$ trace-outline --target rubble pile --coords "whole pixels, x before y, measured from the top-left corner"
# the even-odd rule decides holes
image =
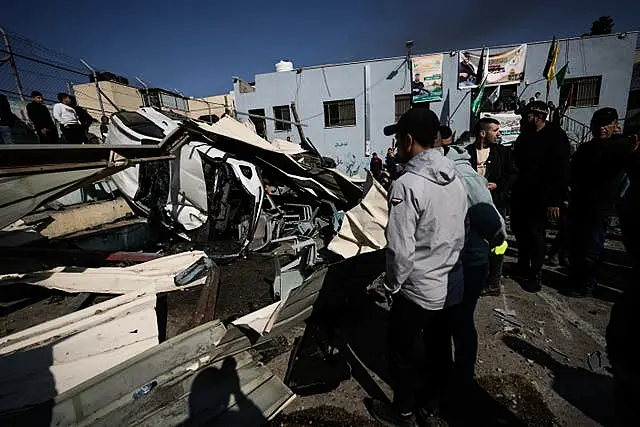
[[[50,154],[30,146],[19,146],[21,165],[4,161],[0,167],[0,185],[12,190],[0,212],[0,286],[3,291],[3,330],[0,334],[0,419],[3,425],[154,424],[207,423],[217,425],[255,425],[273,419],[296,395],[264,365],[254,359],[247,350],[272,340],[309,317],[332,315],[353,287],[364,289],[382,272],[379,258],[372,269],[362,267],[380,255],[383,246],[385,190],[370,178],[365,183],[345,177],[317,152],[283,141],[271,143],[229,116],[212,125],[177,119],[148,107],[134,111],[113,114],[106,143],[97,147],[82,146],[73,150],[49,148]],[[220,264],[254,255],[273,256],[275,272],[271,289],[271,303],[225,323],[214,318],[219,293],[236,284],[220,282]],[[199,288],[199,296],[185,330],[167,340],[167,295]],[[41,317],[25,315],[37,302],[66,301],[60,310],[44,309]],[[357,248],[361,233],[369,243]],[[9,317],[26,319],[22,322],[9,322]],[[26,166],[30,154],[36,165]]]

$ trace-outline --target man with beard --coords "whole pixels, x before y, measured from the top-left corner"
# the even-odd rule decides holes
[[[567,199],[569,175],[569,159],[570,145],[566,133],[560,128],[547,121],[548,107],[543,101],[533,101],[520,111],[522,118],[520,124],[521,132],[514,144],[513,155],[518,174],[512,189],[511,202],[511,225],[516,239],[518,250],[518,275],[524,280],[523,286],[527,291],[536,292],[541,289],[541,273],[545,255],[545,235],[547,220],[558,221],[560,214],[560,208]]]
[[[595,112],[591,121],[592,140],[580,145],[571,160],[571,200],[569,206],[569,226],[571,238],[571,252],[570,256],[573,280],[572,287],[567,293],[575,297],[587,296],[593,292],[597,283],[597,269],[603,250],[607,231],[611,218],[616,212],[616,206],[619,200],[625,180],[625,173],[632,176],[636,163],[630,163],[638,146],[636,141],[619,134],[617,110],[610,108],[604,108]]]
[[[508,196],[515,177],[515,173],[510,149],[502,145],[498,141],[500,137],[500,122],[492,118],[481,118],[474,127],[475,142],[465,147],[471,158],[470,162],[473,168],[488,181],[488,188],[491,193],[494,204],[501,216],[505,218],[508,201]],[[499,295],[504,255],[499,253],[492,253],[489,259],[489,272],[483,294],[495,296]]]

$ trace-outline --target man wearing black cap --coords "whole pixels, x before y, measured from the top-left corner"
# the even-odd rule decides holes
[[[518,111],[522,118],[520,123],[521,132],[514,144],[514,159],[518,174],[512,188],[511,199],[511,226],[517,241],[519,276],[524,279],[523,287],[535,293],[541,289],[541,273],[545,255],[545,233],[547,220],[558,221],[560,213],[560,208],[568,198],[569,162],[570,145],[566,133],[560,128],[546,121],[549,107],[542,101],[534,101]]]
[[[579,146],[572,158],[571,165],[571,202],[569,206],[569,225],[571,236],[571,248],[572,288],[568,292],[571,296],[581,297],[592,293],[597,283],[597,267],[602,254],[610,219],[616,212],[616,206],[622,191],[625,172],[633,173],[630,161],[635,156],[630,156],[637,148],[637,142],[618,134],[618,114],[614,108],[603,108],[594,113],[590,124],[593,139]]]
[[[402,116],[398,123],[384,128],[385,136],[396,135],[399,160],[407,165],[393,184],[388,195],[389,219],[386,232],[387,246],[386,289],[393,299],[388,329],[389,368],[394,396],[392,405],[376,400],[371,402],[371,411],[374,417],[384,424],[394,426],[415,426],[415,411],[430,422],[434,421],[440,395],[449,380],[452,368],[451,333],[448,325],[450,308],[461,302],[463,295],[463,273],[460,255],[465,243],[465,219],[467,211],[467,194],[461,178],[457,176],[454,163],[443,155],[434,145],[439,124],[436,115],[428,109],[414,107]],[[427,365],[431,371],[429,381],[424,381],[425,391],[416,397],[416,389],[419,383],[414,372],[415,343],[422,334],[427,350]]]
[[[26,107],[28,116],[33,124],[41,144],[53,144],[58,142],[58,136],[56,127],[50,114],[48,109],[44,104],[42,93],[38,91],[31,92],[32,100]]]

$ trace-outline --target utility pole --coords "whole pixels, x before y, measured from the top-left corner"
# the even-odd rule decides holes
[[[291,108],[295,123],[296,126],[300,137],[301,142],[301,146],[302,145],[306,144],[306,140],[303,129],[302,125],[301,125],[295,102],[291,102]]]
[[[87,62],[82,59],[80,59],[81,63],[88,69],[90,70],[93,76],[96,88],[98,104],[100,109],[103,116],[106,115],[102,99],[101,92],[101,91],[97,77],[97,73],[96,72]]]
[[[0,60],[0,65],[4,62],[8,60],[11,68],[13,72],[17,90],[20,100],[24,103],[25,101],[23,93],[23,90],[15,62],[8,36],[4,29],[0,28],[0,31],[2,34],[8,55],[6,59]]]

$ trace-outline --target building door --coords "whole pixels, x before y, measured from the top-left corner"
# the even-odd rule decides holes
[[[253,123],[256,129],[256,133],[260,136],[266,139],[266,120],[264,119],[265,115],[265,109],[252,109],[247,112],[252,115],[259,116],[259,117],[250,116],[250,119]]]

